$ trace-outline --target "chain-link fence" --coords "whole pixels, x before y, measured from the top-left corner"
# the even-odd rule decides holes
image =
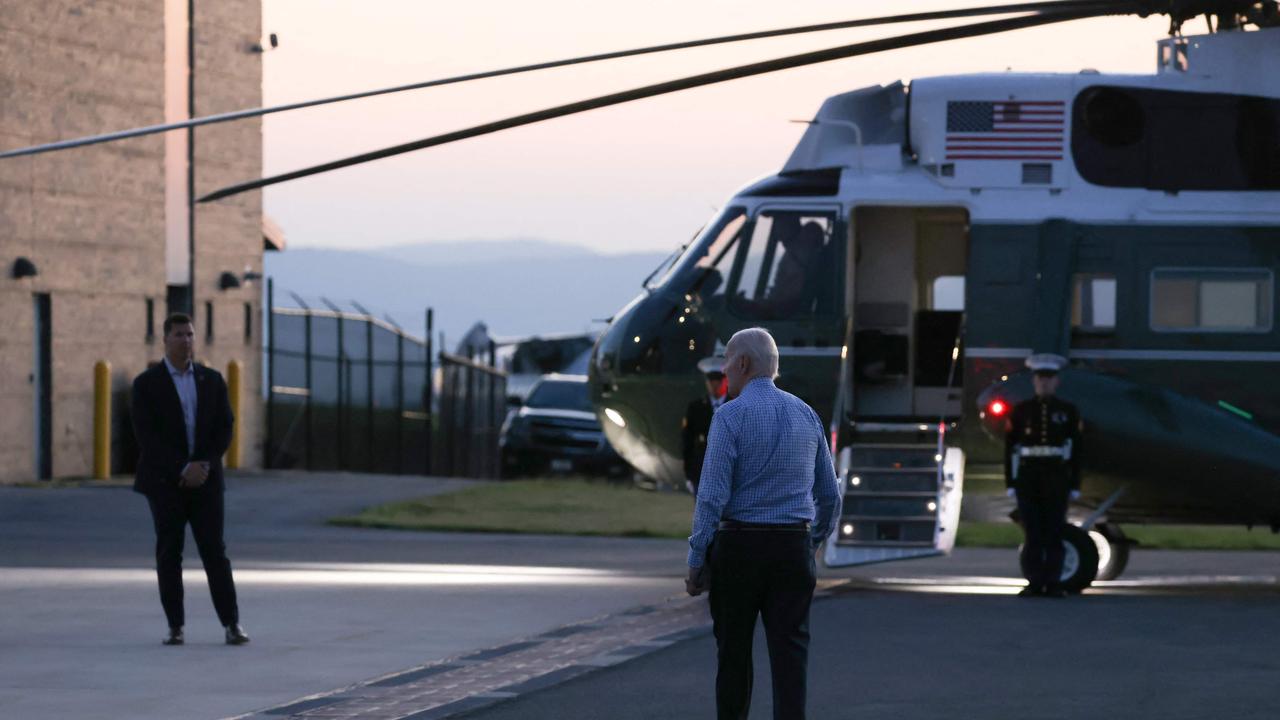
[[[443,475],[484,478],[498,478],[500,473],[499,433],[506,414],[506,374],[494,367],[493,349],[491,345],[488,366],[469,358],[441,353],[440,435],[442,451],[439,456],[438,471]]]
[[[505,373],[471,360],[441,353],[440,402],[435,401],[431,310],[425,311],[424,338],[415,337],[393,323],[362,313],[345,312],[335,306],[324,309],[312,308],[295,296],[300,308],[275,307],[273,282],[268,282],[267,342],[264,347],[267,379],[265,458],[266,467],[410,474],[441,474],[476,477],[496,477],[498,461],[497,437],[505,401]]]

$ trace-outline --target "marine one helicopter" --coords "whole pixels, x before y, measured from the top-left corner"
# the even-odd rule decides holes
[[[679,478],[681,409],[701,390],[697,361],[715,354],[739,328],[763,324],[775,334],[784,360],[779,385],[807,400],[829,423],[845,498],[844,513],[824,551],[827,565],[845,565],[941,554],[953,547],[964,478],[1000,476],[1003,415],[1031,390],[1021,360],[1035,351],[1069,356],[1060,394],[1080,407],[1086,420],[1082,514],[1068,538],[1063,583],[1075,590],[1122,572],[1128,551],[1119,524],[1158,521],[1280,526],[1280,386],[1266,381],[1280,354],[1274,276],[1280,261],[1280,77],[1264,70],[1280,66],[1280,17],[1275,0],[1059,0],[871,18],[698,40],[510,68],[276,107],[259,108],[1,152],[0,159],[507,74],[767,37],[922,20],[1004,15],[1010,17],[868,41],[692,76],[525,114],[218,190],[200,199],[206,202],[294,179],[610,105],[841,58],[1106,15],[1169,15],[1170,37],[1159,42],[1154,75],[1000,73],[915,79],[838,94],[825,101],[780,173],[748,184],[611,322],[594,349],[589,372],[594,401],[610,442],[636,469],[656,479]],[[1203,14],[1212,32],[1184,37],[1182,23]]]
[[[779,386],[801,396],[829,420],[845,495],[844,515],[824,551],[829,566],[935,555],[954,543],[964,476],[1003,477],[1003,422],[1010,407],[1032,393],[1022,360],[1035,351],[1069,356],[1060,394],[1080,407],[1086,420],[1082,517],[1069,531],[1063,583],[1074,591],[1121,574],[1129,551],[1119,523],[1161,521],[1280,526],[1280,387],[1266,380],[1280,358],[1274,275],[1280,264],[1280,77],[1257,69],[1280,66],[1280,26],[1246,32],[1228,19],[1213,34],[1160,41],[1155,75],[1005,73],[928,78],[856,90],[827,99],[781,171],[744,187],[645,292],[617,314],[596,349],[591,378],[611,442],[634,466],[655,477],[679,478],[680,401],[700,392],[695,362],[718,351],[735,330],[759,324],[773,331],[783,358]]]

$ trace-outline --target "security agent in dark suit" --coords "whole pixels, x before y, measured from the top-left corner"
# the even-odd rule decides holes
[[[691,494],[696,496],[707,445],[707,438],[715,411],[725,402],[726,396],[723,367],[723,358],[709,357],[698,362],[698,369],[703,372],[706,385],[706,393],[688,405],[682,421],[682,437],[683,463],[686,480],[686,486]]]
[[[164,321],[164,359],[135,378],[132,389],[132,420],[141,452],[133,490],[147,496],[156,532],[156,561],[161,601],[170,627],[164,645],[183,645],[184,607],[181,562],[187,526],[189,522],[206,574],[216,612],[224,628],[226,644],[239,645],[250,641],[240,625],[234,582],[223,539],[224,511],[222,457],[229,447],[234,420],[230,407],[226,384],[219,373],[193,361],[194,328],[190,317],[180,313],[171,315]]]
[[[1028,358],[1026,364],[1033,372],[1035,397],[1016,404],[1007,421],[1005,459],[1007,493],[1016,499],[1025,532],[1024,557],[1028,584],[1020,594],[1024,596],[1064,597],[1066,593],[1060,584],[1064,553],[1063,532],[1069,500],[1079,496],[1080,478],[1079,465],[1081,418],[1075,406],[1056,397],[1060,370],[1067,363],[1064,357],[1048,354],[1037,354]]]

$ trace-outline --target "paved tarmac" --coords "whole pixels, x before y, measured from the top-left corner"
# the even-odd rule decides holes
[[[165,625],[156,590],[151,523],[144,499],[125,488],[0,488],[0,715],[23,720],[93,718],[218,718],[246,713],[384,674],[647,603],[660,603],[673,592],[684,545],[680,541],[396,532],[324,526],[325,519],[373,504],[462,487],[466,481],[358,475],[284,473],[233,477],[227,497],[227,545],[236,575],[243,623],[254,640],[243,648],[225,647],[191,539],[186,552],[187,646],[161,647]]]
[[[901,720],[1048,720],[1102,717],[1163,720],[1272,719],[1280,716],[1280,659],[1275,639],[1280,636],[1280,579],[1274,575],[1222,576],[1143,573],[1067,600],[1017,598],[1017,580],[982,576],[932,575],[918,570],[897,578],[862,576],[813,605],[808,717]],[[712,718],[714,713],[715,644],[708,631],[700,636],[636,659],[458,717],[481,720]],[[1161,571],[1206,567],[1216,556],[1233,564],[1266,564],[1274,574],[1280,554],[1146,553],[1136,555],[1139,566],[1150,557]],[[771,691],[762,631],[756,637],[754,701],[749,718],[772,718]],[[957,560],[966,565],[971,552],[959,551]]]
[[[952,595],[855,590],[814,604],[809,718],[1018,720],[1098,717],[1162,719],[1275,718],[1280,661],[1275,648],[1277,595],[1178,595],[1085,597],[1062,603],[985,595]],[[714,641],[708,635],[463,717],[481,720],[714,718]],[[771,718],[770,689],[762,637],[757,638],[755,699],[750,718]]]
[[[656,617],[690,617],[693,631],[602,661],[550,673],[513,693],[492,693],[455,706],[463,715],[432,711],[414,717],[522,718],[713,718],[714,646],[704,623],[671,598],[679,587],[684,542],[671,541],[389,532],[323,526],[323,519],[376,503],[462,487],[464,480],[289,473],[235,477],[228,495],[228,543],[240,590],[242,613],[254,643],[240,649],[223,646],[192,544],[188,544],[188,644],[180,649],[159,646],[163,625],[151,563],[152,534],[144,500],[123,488],[0,490],[0,718],[214,718],[240,715],[338,717],[336,706],[302,710],[296,699],[333,693],[370,679],[442,662],[459,674],[519,672],[522,655],[555,655],[572,637],[595,643],[589,632],[570,636],[563,626],[590,620],[599,634],[618,621],[644,632],[626,611],[642,605]],[[1018,599],[1012,551],[960,549],[952,557],[821,572],[836,587],[814,606],[810,697],[812,718],[1073,718],[1096,715],[1130,718],[1273,718],[1280,665],[1273,638],[1280,636],[1280,553],[1134,552],[1125,578],[1065,601]],[[768,665],[759,640],[754,718],[770,717]],[[546,637],[541,646],[502,656],[483,650]],[[400,686],[427,688],[433,680],[420,670],[423,679]],[[378,696],[370,690],[348,690],[346,696]]]

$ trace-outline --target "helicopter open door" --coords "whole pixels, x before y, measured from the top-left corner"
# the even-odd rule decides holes
[[[946,554],[954,546],[963,492],[964,456],[955,433],[961,415],[964,287],[967,252],[967,214],[962,208],[861,207],[853,211],[846,294],[847,330],[832,430],[844,510],[826,545],[824,560],[828,566],[843,566]]]

